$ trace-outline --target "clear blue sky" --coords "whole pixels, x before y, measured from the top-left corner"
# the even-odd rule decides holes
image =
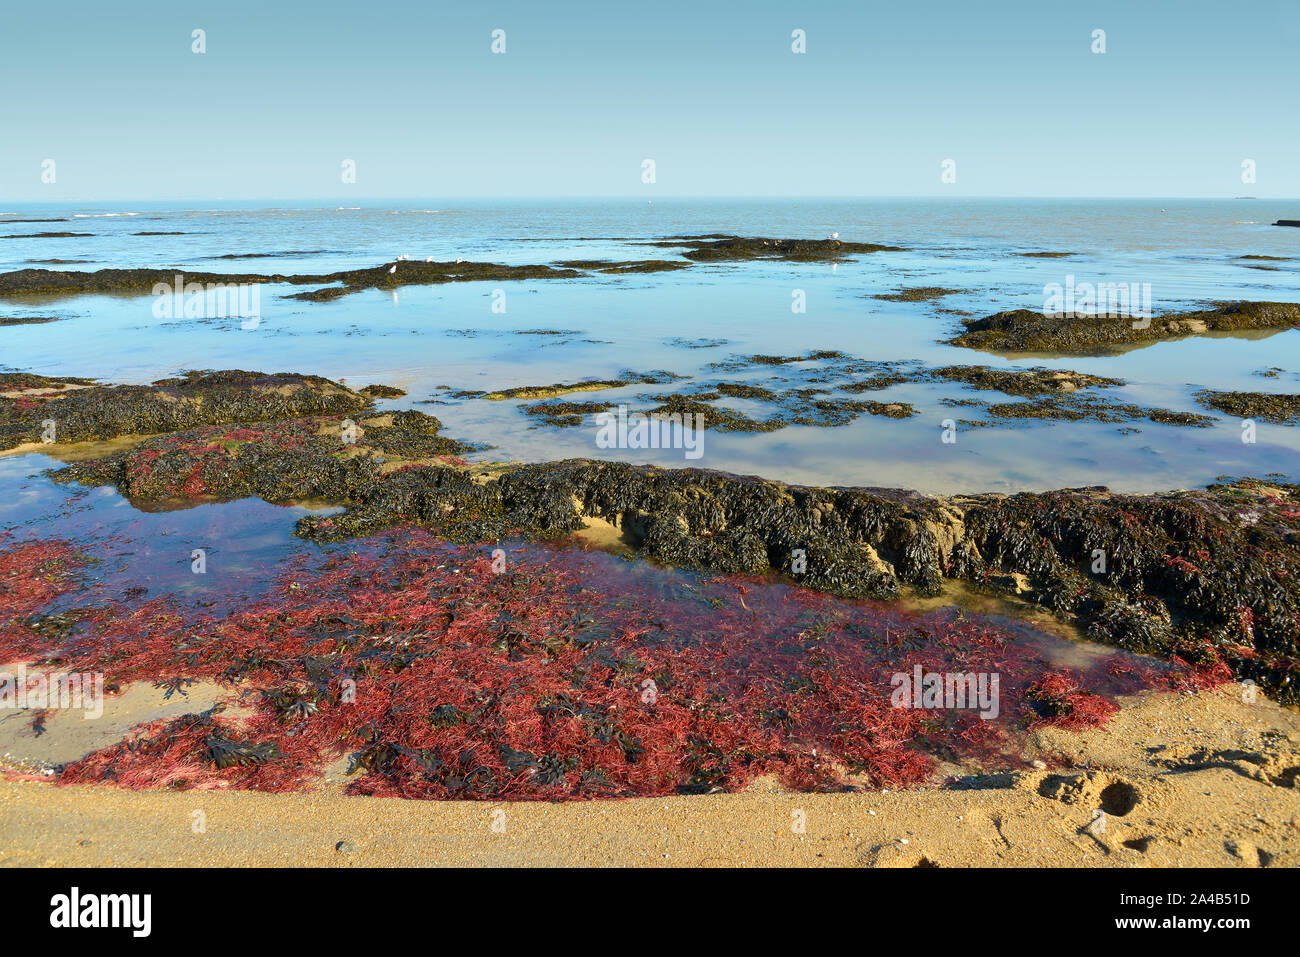
[[[10,2],[0,28],[0,201],[430,197],[899,195],[1300,197],[1300,0],[1092,2],[764,2],[470,2],[125,2],[74,0],[57,4]],[[653,187],[641,183],[641,162],[650,157],[658,164]],[[507,54],[489,52],[494,28],[506,30]],[[956,159],[957,183],[940,183],[940,163]],[[340,182],[342,160],[357,161],[356,185]],[[807,54],[790,52],[794,28],[807,31]],[[1090,52],[1092,30],[1106,30],[1107,54]],[[206,30],[207,53],[191,53],[191,30]],[[56,160],[57,183],[41,183],[41,162]],[[1257,183],[1241,183],[1242,160],[1257,162]]]

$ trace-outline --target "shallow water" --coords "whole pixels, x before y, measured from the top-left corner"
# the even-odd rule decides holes
[[[188,368],[237,368],[318,373],[357,386],[372,382],[400,385],[410,393],[383,408],[418,407],[443,419],[447,434],[493,446],[471,458],[487,460],[610,457],[669,466],[691,465],[813,484],[904,486],[932,493],[1106,485],[1129,492],[1200,486],[1222,475],[1300,475],[1300,428],[1259,423],[1255,444],[1242,443],[1239,421],[1222,415],[1206,430],[1151,423],[1023,422],[959,431],[956,445],[941,442],[941,422],[962,412],[940,404],[942,398],[1002,399],[957,385],[905,384],[862,397],[912,402],[921,413],[907,421],[865,416],[837,428],[793,427],[762,435],[706,433],[703,458],[686,461],[682,452],[597,449],[593,422],[568,430],[535,425],[510,402],[442,400],[437,386],[485,390],[662,369],[711,381],[707,364],[736,355],[834,349],[865,359],[1024,367],[1039,365],[1123,378],[1129,385],[1102,393],[1115,401],[1202,413],[1192,394],[1198,388],[1300,392],[1300,330],[1243,337],[1186,338],[1107,357],[1005,358],[937,343],[959,329],[958,309],[977,316],[1016,307],[1041,308],[1045,283],[1076,281],[1151,283],[1155,312],[1231,299],[1300,301],[1300,231],[1267,225],[1295,211],[1272,201],[675,201],[656,202],[472,203],[264,209],[54,206],[5,206],[1,219],[68,216],[69,222],[13,224],[1,233],[91,232],[92,238],[0,239],[0,269],[26,268],[32,259],[90,259],[57,268],[168,266],[216,271],[323,272],[376,265],[400,255],[524,264],[579,258],[676,258],[674,251],[638,245],[636,241],[688,232],[821,238],[836,229],[842,239],[908,246],[830,264],[735,261],[667,273],[505,283],[462,283],[353,294],[327,304],[281,299],[303,287],[263,287],[260,323],[246,330],[238,319],[156,320],[151,297],[98,296],[0,302],[0,315],[70,315],[65,322],[0,328],[5,367],[143,383]],[[870,297],[921,284],[964,290],[935,302],[895,303]],[[597,394],[614,402],[693,386],[689,380],[667,387],[640,386]],[[216,255],[288,251],[308,254],[226,261]],[[1044,250],[1079,253],[1070,259],[1032,259],[1016,254]],[[720,347],[690,349],[680,339],[726,340]],[[807,314],[790,312],[795,289],[807,294]],[[505,291],[506,313],[491,309],[497,288]],[[1287,261],[1242,261],[1244,255],[1293,257]],[[179,236],[133,236],[141,231],[181,231]],[[1255,374],[1271,366],[1285,370],[1273,379]]]

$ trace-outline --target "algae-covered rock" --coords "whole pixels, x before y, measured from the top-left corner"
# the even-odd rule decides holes
[[[0,295],[8,296],[28,294],[65,295],[111,292],[148,294],[161,284],[171,290],[188,288],[191,284],[238,285],[271,284],[316,285],[320,288],[291,295],[286,298],[310,301],[327,301],[367,289],[393,289],[403,286],[469,281],[499,281],[581,277],[583,272],[544,265],[515,266],[486,263],[400,261],[372,267],[321,274],[216,273],[178,269],[139,268],[135,269],[110,268],[93,271],[26,269],[0,273]]]
[[[1052,315],[1021,309],[963,321],[965,331],[947,342],[953,345],[996,352],[1015,352],[1093,355],[1116,351],[1132,344],[1141,344],[1205,333],[1292,328],[1300,324],[1300,304],[1271,302],[1237,302],[1198,312],[1173,313],[1144,319],[1127,316]]]
[[[175,432],[200,426],[352,412],[367,407],[369,399],[323,377],[287,373],[267,374],[237,370],[214,372],[193,371],[146,386],[88,384],[88,380],[67,379],[60,394],[34,396],[16,395],[11,391],[0,393],[0,450],[48,440],[60,443],[100,441],[126,436]],[[9,384],[42,378],[20,373]]]
[[[1290,394],[1204,390],[1197,392],[1198,399],[1206,406],[1244,419],[1249,418],[1279,424],[1294,424],[1300,420],[1300,395]]]
[[[890,251],[901,251],[902,247],[827,239],[820,240],[780,239],[712,234],[706,235],[672,237],[647,243],[654,246],[686,249],[685,258],[698,262],[756,259],[777,259],[791,261],[821,261],[835,259],[848,255]]]

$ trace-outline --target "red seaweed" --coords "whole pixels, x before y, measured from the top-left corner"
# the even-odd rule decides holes
[[[485,548],[448,544],[419,529],[400,529],[286,562],[269,594],[222,615],[188,606],[173,596],[79,607],[71,629],[41,629],[37,612],[66,594],[79,560],[67,544],[28,542],[0,552],[0,661],[25,656],[77,671],[103,671],[115,683],[213,680],[229,685],[231,706],[138,727],[126,740],[62,768],[60,782],[108,782],[125,787],[245,788],[276,792],[302,787],[320,776],[325,765],[346,755],[353,773],[349,793],[420,798],[565,799],[739,790],[762,774],[795,789],[898,788],[934,782],[940,760],[972,767],[1022,766],[1026,730],[1044,719],[1073,728],[1100,724],[1117,709],[1106,696],[1189,680],[1181,670],[1115,651],[1085,673],[1056,670],[1025,626],[948,609],[913,615],[887,603],[847,600],[750,576],[694,576],[575,547],[508,547],[506,567]],[[998,674],[1000,681],[999,715],[986,721],[972,708],[899,708],[890,696],[896,674],[910,677],[915,674]]]

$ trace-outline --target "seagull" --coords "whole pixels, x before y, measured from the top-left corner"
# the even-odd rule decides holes
[[[432,263],[434,260],[432,256],[428,256],[426,259],[426,263]]]
[[[396,262],[391,268],[390,266],[389,273],[390,275],[395,274],[395,273],[397,269]]]
[[[457,264],[461,264],[463,261],[459,256],[456,261]]]
[[[832,240],[838,240],[839,235],[837,231],[836,232],[832,232],[829,238]]]

